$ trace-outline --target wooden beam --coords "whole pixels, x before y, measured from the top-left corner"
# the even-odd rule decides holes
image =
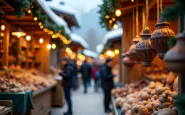
[[[34,35],[48,35],[48,34],[42,31],[23,31],[26,32],[27,34]],[[50,34],[49,36],[51,36]]]
[[[14,11],[14,8],[7,3],[6,4],[5,0],[0,0],[0,2],[1,2],[6,5],[11,9]]]
[[[9,24],[16,25],[38,25],[37,22],[33,21],[10,21]]]
[[[7,19],[8,20],[12,20],[10,21],[14,20],[12,21],[17,20],[18,20],[18,17],[14,15],[5,15],[2,17]],[[34,17],[30,16],[26,15],[28,16],[23,16],[19,19],[22,20],[33,20],[33,18]]]
[[[137,4],[139,5],[134,5],[126,7],[119,9],[122,11],[134,8],[141,6],[144,6],[144,4]]]

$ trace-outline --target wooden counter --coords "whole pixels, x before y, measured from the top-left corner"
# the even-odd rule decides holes
[[[32,96],[33,100],[34,108],[33,110],[29,109],[28,109],[26,114],[29,115],[48,115],[51,110],[52,106],[51,101],[52,103],[52,88],[56,86],[58,84],[54,84],[50,86],[42,89],[33,93],[33,98]]]
[[[113,115],[121,115],[121,109],[117,107],[116,108],[115,101],[115,100],[113,96],[111,96],[111,99],[113,107]]]

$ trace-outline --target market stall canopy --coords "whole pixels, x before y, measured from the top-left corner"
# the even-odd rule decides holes
[[[102,44],[106,44],[108,41],[113,42],[114,41],[121,40],[121,38],[123,34],[123,30],[121,27],[120,29],[111,31],[107,33],[103,39]]]
[[[64,26],[65,29],[68,34],[71,33],[70,29],[69,29],[67,24],[63,19],[53,12],[50,8],[45,2],[45,0],[36,0],[37,2],[40,6],[47,14],[53,22],[59,26]]]
[[[96,50],[98,54],[101,54],[104,48],[104,44],[100,44],[96,46]]]
[[[72,43],[76,43],[81,45],[82,47],[86,48],[90,47],[89,46],[85,40],[83,38],[76,34],[72,33],[70,35],[72,42]]]
[[[92,51],[85,49],[81,52],[86,56],[89,57],[98,58],[98,54]]]
[[[78,15],[77,15],[76,11],[67,5],[63,3],[63,1],[58,0],[55,0],[51,1],[45,1],[45,2],[55,13],[61,17],[68,23],[69,27],[73,26],[80,27],[81,23],[81,22]]]

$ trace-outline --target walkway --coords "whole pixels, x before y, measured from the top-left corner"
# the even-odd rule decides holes
[[[83,93],[83,89],[82,87],[76,91],[74,91],[72,96],[73,106],[73,113],[74,111],[73,115],[109,115],[104,113],[103,104],[103,95],[101,91],[100,91],[97,93],[94,92],[93,87],[89,87],[88,92],[89,93],[85,94]],[[52,111],[52,115],[63,115],[63,113],[67,110],[67,106],[65,104],[65,107],[61,108],[53,108]]]

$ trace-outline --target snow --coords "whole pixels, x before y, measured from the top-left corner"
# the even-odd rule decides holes
[[[75,19],[80,27],[81,23],[79,16],[76,11],[72,8],[65,4],[63,5],[59,3],[63,1],[58,0],[54,0],[52,1],[46,1],[45,3],[52,9],[57,11],[62,12],[66,14],[72,15],[76,18]]]
[[[72,33],[70,35],[72,41],[76,42],[80,44],[85,48],[88,48],[89,46],[85,40],[83,38],[76,34]]]
[[[92,51],[85,49],[81,52],[86,56],[89,57],[98,58],[98,54]]]
[[[96,46],[96,50],[99,55],[103,50],[104,48],[104,44],[100,44]]]
[[[123,29],[121,27],[120,29],[111,31],[107,33],[103,39],[102,44],[106,44],[108,40],[115,39],[113,38],[121,37],[123,33]]]
[[[60,17],[52,11],[48,5],[44,2],[46,0],[36,0],[37,2],[47,14],[50,18],[50,20],[51,18],[53,22],[59,26],[64,26],[65,29],[68,34],[71,33],[70,29],[68,27],[67,23]]]

